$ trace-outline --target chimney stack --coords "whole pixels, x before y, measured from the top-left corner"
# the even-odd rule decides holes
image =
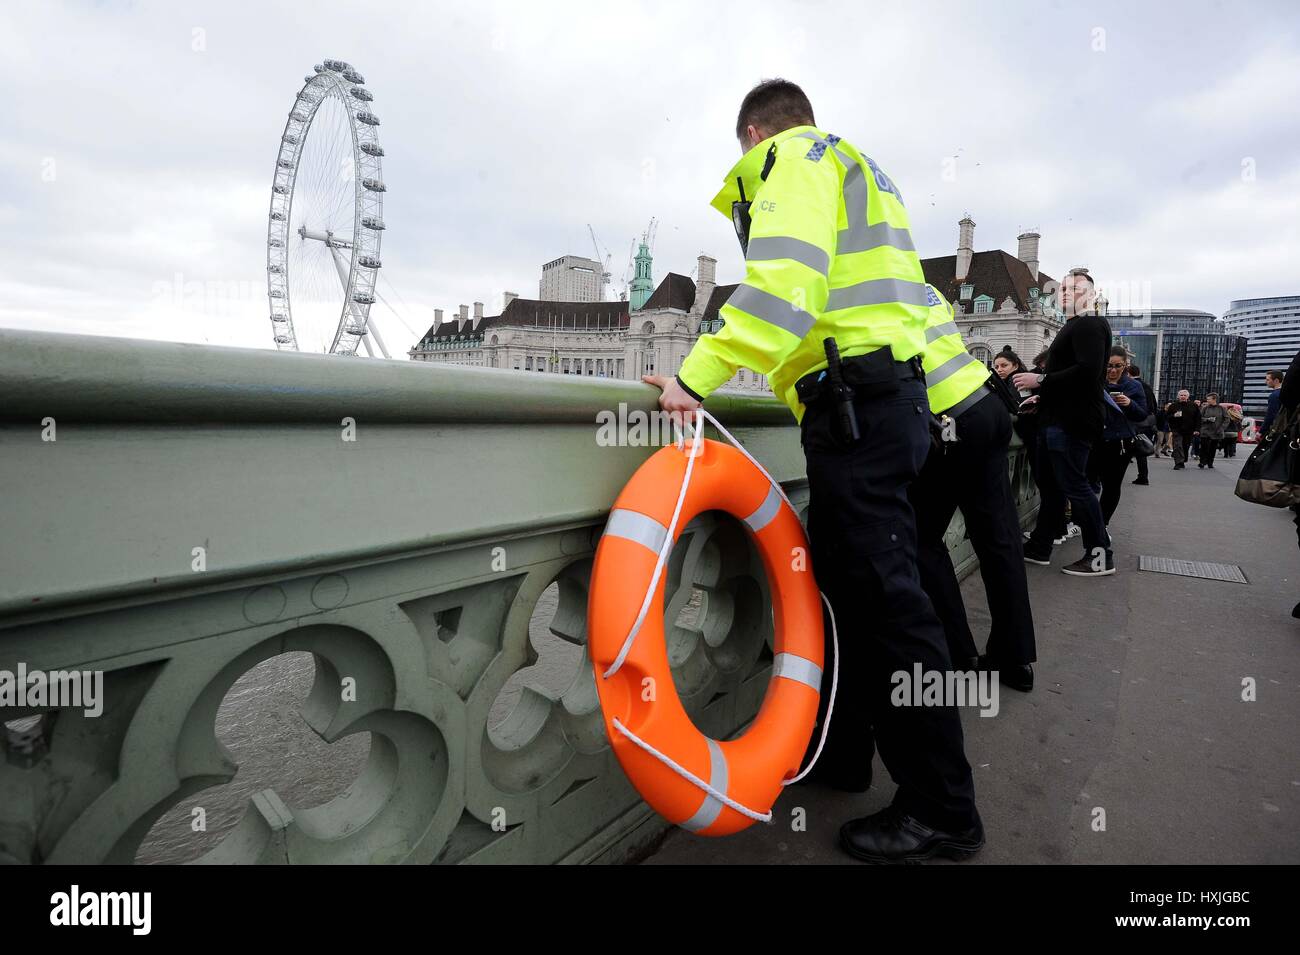
[[[1018,252],[1017,256],[1029,269],[1036,282],[1039,274],[1039,241],[1041,237],[1039,233],[1031,231],[1023,233],[1018,236]]]
[[[519,297],[517,293],[510,291],[505,291],[503,294],[503,312],[513,300]]]
[[[698,282],[703,283],[715,284],[716,279],[716,260],[708,255],[700,254],[697,259]]]
[[[959,243],[956,258],[955,279],[960,282],[967,278],[973,255],[973,236],[976,223],[967,214],[959,222]]]
[[[474,302],[474,321],[476,325],[482,320],[484,304],[481,302]]]
[[[691,309],[691,315],[702,316],[713,293],[716,283],[716,259],[707,255],[702,254],[697,257],[697,277],[695,297]]]
[[[468,321],[468,306],[464,304],[458,305],[457,322],[457,333],[463,331],[465,326]]]
[[[435,330],[443,324],[444,310],[437,307],[434,311],[435,325],[434,324]]]

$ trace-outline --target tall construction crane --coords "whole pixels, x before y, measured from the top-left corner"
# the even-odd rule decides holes
[[[603,255],[595,235],[593,227],[588,222],[588,228],[596,255],[595,259],[602,266],[601,279],[601,288],[600,299],[605,301],[605,292],[611,281],[611,274],[612,254],[607,253]]]

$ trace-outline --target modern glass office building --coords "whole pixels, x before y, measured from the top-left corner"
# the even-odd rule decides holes
[[[1264,413],[1267,397],[1264,375],[1269,370],[1285,370],[1300,349],[1300,295],[1232,301],[1222,321],[1229,332],[1246,337],[1249,343],[1245,371],[1244,406],[1247,412],[1258,415]]]
[[[1228,332],[1212,313],[1182,309],[1165,309],[1146,312],[1112,312],[1107,315],[1115,341],[1128,349],[1162,404],[1176,399],[1178,391],[1186,388],[1196,399],[1213,390],[1226,402],[1241,403],[1246,374],[1247,342],[1245,338]]]

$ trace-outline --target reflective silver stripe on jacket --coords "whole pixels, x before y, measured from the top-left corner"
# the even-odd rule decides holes
[[[949,335],[958,333],[959,329],[954,320],[940,325],[927,327],[925,334],[927,344],[931,344],[941,338]]]
[[[850,253],[868,251],[876,248],[891,247],[904,251],[915,251],[909,230],[894,227],[884,221],[868,227],[864,221],[838,233],[837,253]]]
[[[728,769],[724,753],[716,741],[706,737],[710,758],[710,771],[709,784],[714,790],[726,794],[728,787]],[[697,811],[688,819],[679,825],[690,831],[700,831],[716,821],[724,804],[714,796],[706,794],[703,802]]]
[[[830,290],[825,311],[831,311],[859,306],[875,305],[896,302],[921,306],[926,305],[927,295],[925,283],[912,282],[891,278],[884,278],[865,281],[851,286]]]
[[[925,376],[927,387],[932,388],[938,385],[973,362],[980,362],[968,353],[963,352],[944,362],[931,371],[926,371]]]
[[[751,238],[745,257],[748,262],[788,259],[797,261],[824,276],[829,272],[829,254],[812,243],[792,237],[767,236]]]
[[[885,222],[869,225],[867,221],[868,190],[862,165],[835,146],[841,139],[830,135],[826,140],[813,133],[802,133],[797,136],[815,142],[813,149],[831,147],[840,161],[847,169],[842,189],[849,226],[837,234],[837,254],[862,252],[883,247],[892,247],[904,251],[916,251],[908,230],[894,227]]]
[[[772,677],[781,677],[805,684],[820,693],[823,669],[806,658],[790,653],[780,653],[774,657]]]
[[[983,399],[991,394],[987,383],[982,383],[978,389],[951,407],[944,409],[934,409],[935,414],[945,414],[952,418],[956,418]]]
[[[657,555],[661,548],[667,535],[667,528],[656,520],[641,513],[625,509],[612,509],[603,535],[625,538],[644,546]]]
[[[770,324],[783,329],[801,339],[810,331],[815,322],[814,317],[809,313],[776,296],[746,284],[741,284],[728,300],[727,304],[742,310]]]

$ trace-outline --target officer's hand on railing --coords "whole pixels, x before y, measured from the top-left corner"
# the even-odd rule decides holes
[[[681,427],[701,404],[684,391],[673,376],[642,375],[642,381],[661,389],[662,393],[659,402],[660,407]]]

